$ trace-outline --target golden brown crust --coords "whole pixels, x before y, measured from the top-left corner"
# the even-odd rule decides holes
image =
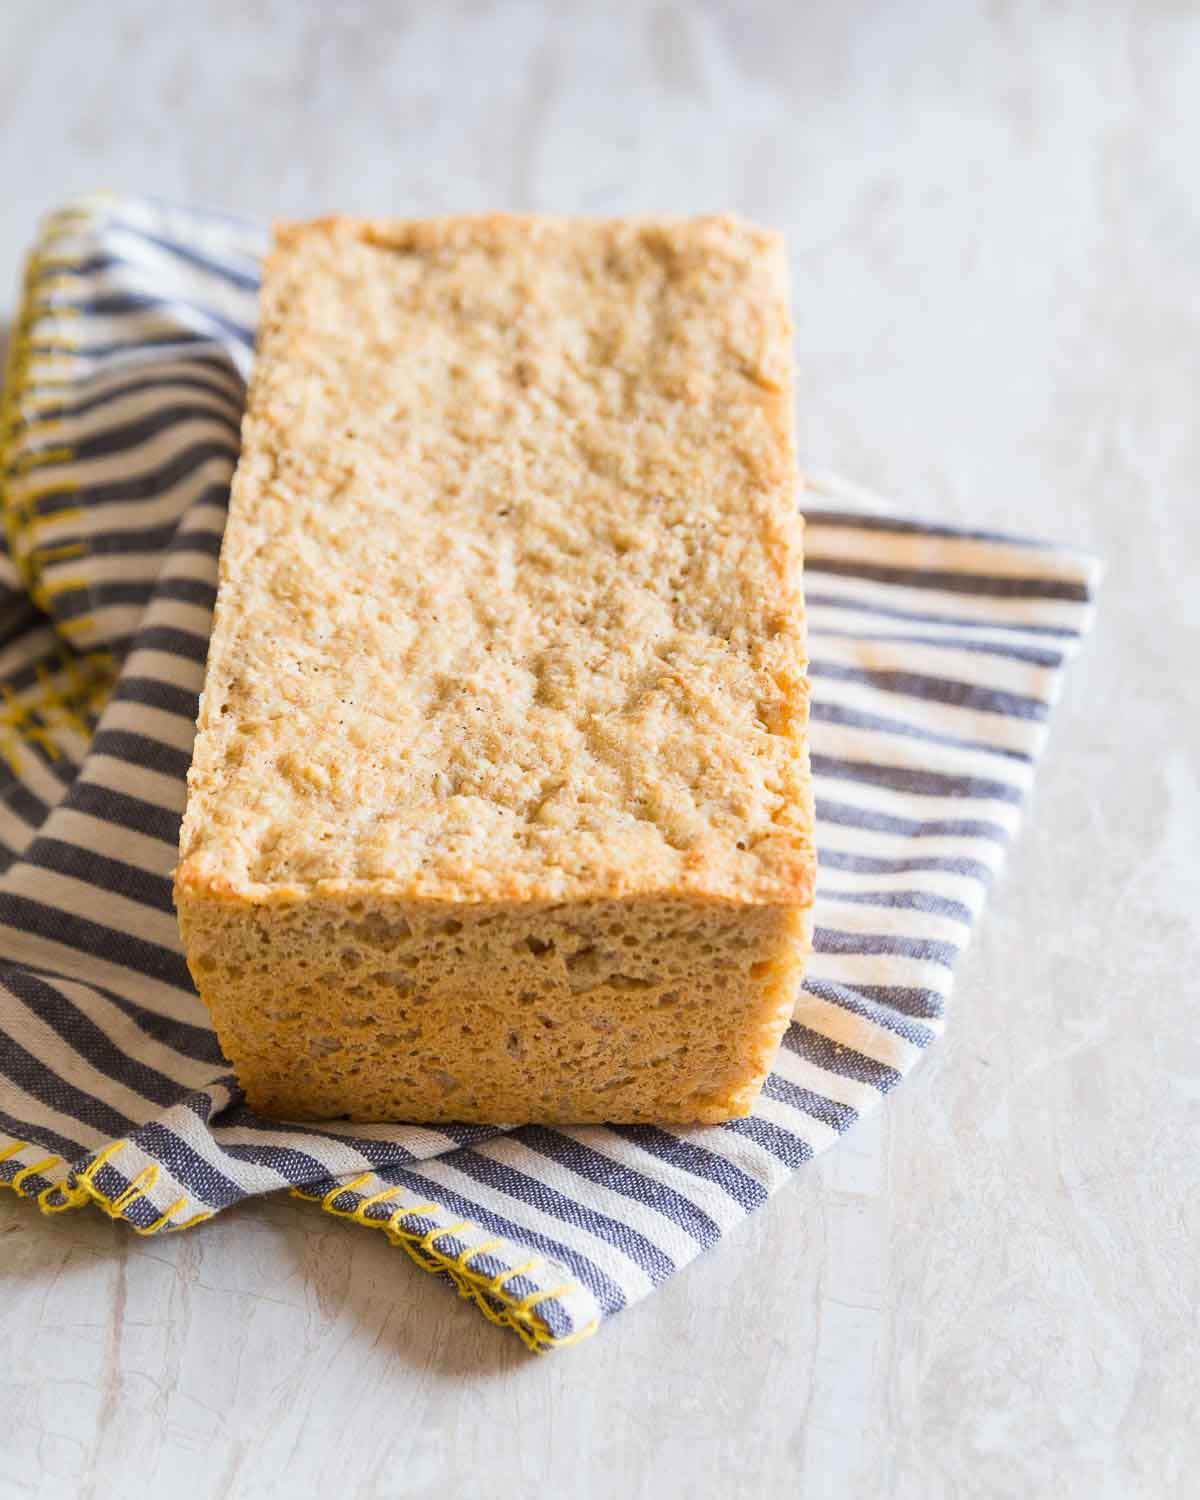
[[[735,922],[739,911],[801,912],[811,903],[814,863],[785,255],[778,236],[731,218],[591,221],[495,215],[414,222],[333,218],[278,227],[264,282],[259,347],[232,501],[175,889],[186,932],[258,911],[288,922],[307,905],[417,909],[422,903],[579,908],[643,903],[633,927],[653,946],[644,903],[686,901]],[[796,923],[782,920],[777,941],[797,952]],[[219,1007],[238,992],[238,978],[223,977]],[[751,987],[740,1003],[780,1010]]]

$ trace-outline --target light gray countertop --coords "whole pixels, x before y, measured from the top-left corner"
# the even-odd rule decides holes
[[[267,217],[334,209],[415,214],[486,207],[601,212],[732,207],[785,228],[794,254],[801,454],[937,517],[1075,539],[1108,559],[1098,628],[1070,676],[1028,822],[962,967],[947,1039],[877,1114],[734,1236],[580,1349],[535,1361],[386,1245],[286,1198],[238,1209],[194,1234],[141,1241],[93,1213],[48,1221],[6,1193],[0,1201],[0,1497],[335,1495],[637,1497],[1179,1497],[1196,1494],[1200,1184],[1200,930],[1200,517],[1200,194],[1200,12],[1181,4],[1059,3],[438,4],[8,0],[0,11],[0,282],[11,288],[36,216],[73,192],[111,186]]]

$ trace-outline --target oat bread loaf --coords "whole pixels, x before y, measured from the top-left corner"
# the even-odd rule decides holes
[[[416,222],[325,220],[279,228],[263,282],[259,346],[221,561],[220,586],[175,885],[188,964],[254,1109],[277,1116],[427,1121],[719,1121],[749,1111],[789,1017],[807,943],[814,865],[785,253],[777,236],[733,218],[589,221],[497,216]]]

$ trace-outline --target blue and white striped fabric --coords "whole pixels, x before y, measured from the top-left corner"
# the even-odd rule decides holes
[[[387,1235],[536,1349],[576,1341],[710,1247],[887,1094],[941,1032],[953,969],[1019,817],[1065,662],[1088,627],[1095,564],[1071,550],[876,514],[834,484],[810,488],[806,502],[820,872],[815,954],[777,1065],[751,1118],[712,1128],[453,1128],[274,1123],[248,1111],[190,982],[178,942],[170,886],[244,387],[252,357],[260,229],[136,200],[88,199],[51,218],[33,257],[13,346],[4,427],[4,489],[9,548],[0,575],[0,1180],[52,1213],[91,1201],[145,1234],[183,1229],[248,1196],[288,1187]]]

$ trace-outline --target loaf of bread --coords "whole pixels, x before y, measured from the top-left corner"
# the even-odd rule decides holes
[[[734,218],[590,221],[494,216],[407,222],[330,219],[279,228],[265,271],[259,345],[221,561],[220,585],[175,882],[189,967],[254,1109],[276,1116],[426,1121],[717,1122],[749,1111],[789,1019],[807,944],[814,866],[786,263],[779,237]]]

